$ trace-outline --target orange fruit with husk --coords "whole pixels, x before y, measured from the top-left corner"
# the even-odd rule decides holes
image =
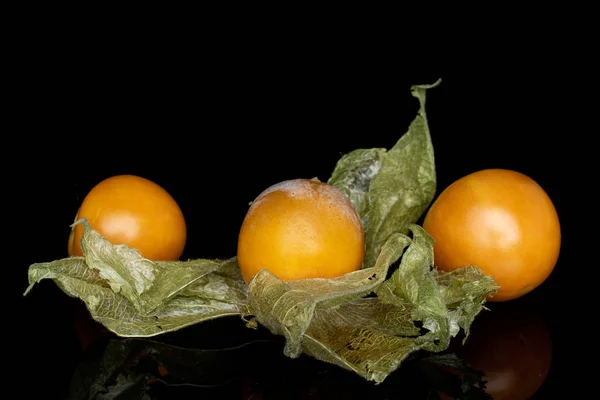
[[[153,260],[170,261],[179,260],[184,250],[187,234],[185,218],[180,207],[170,193],[153,181],[139,176],[129,175],[116,175],[103,180],[93,187],[85,197],[76,216],[76,220],[85,218],[91,226],[113,244],[118,245],[122,244],[138,249],[143,257]],[[75,224],[72,229],[68,243],[68,256],[82,256],[83,252],[80,245],[83,229],[82,224]]]
[[[360,216],[346,195],[334,186],[314,178],[285,180],[271,186],[258,195],[249,208],[240,228],[237,253],[239,267],[245,280],[248,284],[256,274],[265,269],[284,281],[314,278],[335,278],[361,268],[364,256],[364,232]]]

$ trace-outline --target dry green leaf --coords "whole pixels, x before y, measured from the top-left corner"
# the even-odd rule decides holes
[[[182,262],[154,262],[141,258],[138,252],[124,246],[112,245],[83,221],[85,230],[82,239],[85,257],[71,257],[46,263],[33,264],[29,269],[29,286],[25,293],[29,292],[35,284],[44,279],[51,279],[68,295],[79,298],[84,302],[93,318],[118,335],[133,337],[148,337],[172,331],[213,318],[232,315],[240,315],[244,312],[247,301],[247,288],[243,281],[235,258],[226,261],[198,260]],[[149,274],[143,278],[128,272],[139,265]],[[133,284],[138,283],[138,287],[145,285],[145,290],[140,293],[133,289]],[[152,305],[150,311],[142,312],[139,305]]]
[[[387,153],[382,149],[358,149],[342,157],[338,162],[328,182],[346,193],[361,216],[365,231],[366,253],[363,265],[367,268],[373,266],[383,244],[393,232],[408,233],[408,227],[419,219],[434,198],[436,187],[436,178],[433,149],[425,109],[426,91],[438,85],[439,81],[432,85],[419,85],[411,87],[412,93],[419,101],[420,107],[417,115],[410,125],[407,131]]]
[[[362,315],[355,320],[350,319],[346,313],[347,306],[338,310],[334,309],[315,314],[314,322],[306,332],[303,346],[306,353],[318,359],[335,364],[343,368],[353,371],[366,379],[380,383],[392,372],[396,369],[407,356],[421,348],[414,337],[389,334],[380,330],[380,326],[370,323],[371,327],[364,327],[356,323],[364,319],[371,320],[368,314]]]
[[[484,275],[483,271],[477,267],[471,265],[449,272],[440,272],[434,270],[437,283],[440,287],[442,298],[447,307],[451,323],[456,325],[465,331],[465,336],[463,340],[466,341],[470,333],[470,327],[475,318],[484,308],[485,299],[498,291],[499,287],[493,279],[489,276]]]
[[[472,266],[462,268],[450,274],[439,274],[433,267],[433,238],[418,225],[410,225],[413,238],[411,244],[403,256],[399,267],[390,278],[380,285],[376,292],[381,301],[411,310],[411,320],[420,322],[427,331],[419,340],[429,351],[438,351],[446,349],[451,339],[457,335],[462,327],[468,335],[468,328],[474,317],[482,310],[486,297],[496,291],[497,287],[492,279],[483,275],[479,269]]]
[[[88,266],[99,271],[99,275],[107,281],[115,293],[121,294],[130,301],[135,308],[142,314],[147,314],[201,277],[206,276],[220,267],[220,263],[210,260],[195,260],[191,262],[161,262],[152,261],[142,257],[138,250],[124,245],[114,245],[92,228],[87,221],[82,220],[84,234],[82,235],[81,246]]]
[[[342,156],[337,163],[328,183],[338,188],[344,192],[353,204],[359,215],[364,216],[366,199],[370,186],[371,181],[379,172],[381,168],[382,162],[386,156],[386,149],[378,148],[372,148],[370,149],[358,149]],[[363,220],[363,226],[366,221]]]
[[[409,226],[413,239],[395,232],[383,246],[375,266],[333,279],[311,279],[299,281],[283,282],[267,271],[262,271],[250,285],[250,301],[248,309],[260,323],[276,334],[286,336],[285,354],[294,357],[305,354],[356,372],[367,379],[382,382],[410,353],[422,349],[433,351],[444,351],[461,327],[467,331],[473,318],[482,309],[485,298],[496,289],[492,280],[473,267],[466,267],[452,273],[440,275],[433,269],[433,239],[421,228],[414,224]],[[398,268],[386,281],[387,269],[401,257]],[[365,297],[374,292],[378,297]],[[351,298],[350,292],[361,296]],[[417,324],[426,329],[422,333]],[[345,301],[334,302],[339,297]],[[452,302],[451,308],[447,307],[448,302]]]
[[[346,274],[338,278],[327,279],[321,278],[284,282],[266,270],[262,270],[249,284],[250,295],[249,299],[248,312],[257,318],[260,323],[275,333],[286,337],[285,354],[291,357],[298,357],[302,352],[302,346],[303,336],[311,323],[316,308],[325,309],[337,306],[350,300],[362,297],[374,291],[376,287],[384,281],[389,266],[399,258],[410,241],[409,237],[399,234],[393,234],[385,244],[374,267],[360,270]]]

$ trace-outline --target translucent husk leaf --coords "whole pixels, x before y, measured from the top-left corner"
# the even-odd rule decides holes
[[[66,293],[83,301],[93,318],[119,336],[148,337],[172,331],[213,318],[232,315],[241,315],[247,301],[247,288],[243,281],[235,258],[223,261],[202,259],[182,262],[155,262],[142,258],[136,250],[123,245],[113,246],[84,220],[83,225],[82,247],[85,257],[70,257],[51,262],[32,264],[28,273],[30,284],[25,293],[29,293],[34,285],[44,279],[51,279]]]
[[[334,279],[312,279],[284,282],[266,270],[261,271],[247,286],[242,278],[235,257],[227,260],[197,260],[174,262],[156,262],[143,258],[137,250],[123,245],[113,245],[83,220],[82,246],[84,257],[74,257],[30,265],[27,293],[42,279],[52,279],[66,294],[83,300],[93,318],[121,337],[150,337],[222,316],[236,316],[247,319],[249,328],[261,324],[274,334],[285,337],[284,354],[292,358],[304,354],[355,372],[366,379],[380,383],[412,353],[419,350],[438,352],[447,348],[450,341],[462,328],[468,337],[471,322],[484,307],[485,299],[497,290],[495,282],[475,266],[467,266],[449,273],[442,273],[433,268],[433,239],[416,223],[435,195],[436,180],[433,151],[425,110],[425,92],[434,86],[413,86],[412,93],[421,104],[418,113],[406,132],[389,151],[379,148],[354,150],[339,160],[328,182],[344,192],[359,212],[365,232],[365,257],[362,269]]]
[[[364,296],[374,291],[377,286],[385,279],[389,266],[399,258],[410,241],[409,237],[399,234],[394,234],[386,243],[382,250],[377,263],[374,267],[346,274],[338,278],[329,279],[321,278],[285,282],[281,280],[267,270],[262,270],[249,284],[250,295],[249,300],[248,312],[256,317],[260,323],[275,333],[286,337],[285,354],[291,357],[298,357],[303,351],[302,343],[305,332],[312,323],[312,319],[316,312],[337,307],[350,301]]]
[[[296,357],[305,354],[353,371],[369,380],[381,383],[411,353],[418,350],[441,351],[447,348],[451,339],[457,335],[460,327],[467,328],[474,317],[482,310],[486,297],[497,289],[495,283],[472,266],[457,270],[451,276],[447,274],[439,275],[433,268],[433,239],[421,228],[413,223],[409,228],[413,239],[399,233],[393,233],[383,245],[375,266],[333,279],[311,279],[299,281],[284,282],[265,270],[261,271],[250,284],[250,301],[248,309],[260,323],[276,334],[286,336],[284,352],[287,356]],[[399,266],[389,279],[385,279],[390,266],[401,258]],[[422,334],[416,323],[420,324],[427,331]],[[345,300],[336,302],[337,297]]]
[[[410,225],[417,221],[432,201],[436,191],[436,177],[433,147],[425,110],[426,91],[438,85],[440,80],[432,85],[416,85],[411,88],[412,95],[418,99],[420,106],[418,113],[409,126],[408,130],[389,151],[377,148],[371,149],[358,149],[343,156],[338,162],[328,182],[342,190],[349,198],[361,216],[365,232],[366,251],[364,266],[368,268],[374,264],[382,246],[393,232],[407,233]]]

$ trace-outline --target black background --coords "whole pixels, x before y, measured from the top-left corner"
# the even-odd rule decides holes
[[[17,207],[16,260],[10,279],[24,310],[16,317],[23,333],[18,335],[25,344],[19,358],[19,375],[37,377],[26,389],[55,395],[64,390],[78,356],[76,336],[72,326],[75,304],[48,281],[36,286],[29,296],[20,298],[27,285],[27,269],[30,264],[65,257],[69,227],[85,194],[102,179],[121,173],[139,174],[160,184],[174,196],[185,214],[189,231],[184,258],[226,258],[235,254],[237,234],[249,201],[268,186],[284,179],[301,177],[327,179],[340,156],[358,147],[391,147],[404,132],[417,111],[418,101],[410,95],[410,85],[443,80],[440,86],[428,92],[427,110],[436,157],[438,193],[458,177],[483,168],[498,167],[518,170],[534,178],[551,196],[562,222],[563,249],[554,273],[542,286],[518,302],[541,312],[550,326],[554,347],[552,373],[541,394],[572,387],[568,374],[577,368],[571,348],[572,331],[567,322],[575,301],[577,238],[572,234],[575,221],[573,191],[576,156],[572,137],[573,101],[569,86],[579,75],[561,66],[572,50],[566,45],[558,52],[552,39],[489,43],[463,48],[449,44],[426,47],[391,41],[294,38],[268,41],[235,36],[224,42],[209,39],[178,46],[174,40],[142,39],[143,35],[108,40],[100,34],[95,38],[58,40],[40,35],[14,59],[17,89],[10,105],[17,123],[11,144],[3,147],[7,171]]]

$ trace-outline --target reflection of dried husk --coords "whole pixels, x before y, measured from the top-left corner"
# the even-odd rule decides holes
[[[535,313],[515,310],[499,307],[491,308],[490,311],[480,314],[473,324],[471,330],[471,335],[464,346],[457,349],[456,353],[475,368],[483,372],[487,383],[487,391],[496,400],[524,400],[529,398],[538,391],[546,379],[550,368],[552,352],[551,337],[543,319]]]

